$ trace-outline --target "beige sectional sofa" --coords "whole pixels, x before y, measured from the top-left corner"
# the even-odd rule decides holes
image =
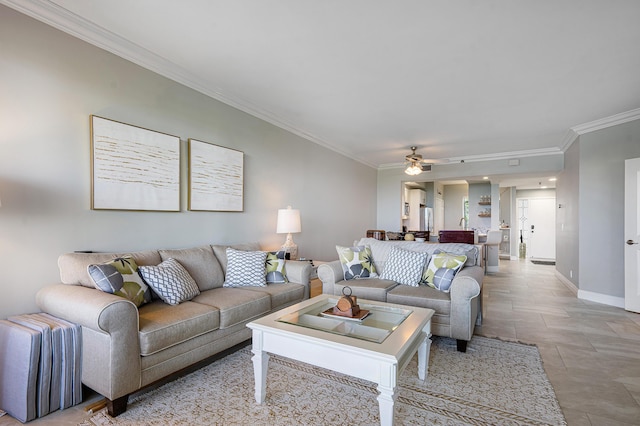
[[[349,286],[355,296],[365,299],[435,309],[435,314],[432,319],[432,331],[435,335],[456,338],[458,351],[465,352],[467,343],[472,337],[476,325],[481,325],[482,313],[482,285],[484,274],[478,248],[474,245],[455,243],[436,244],[404,241],[382,241],[372,238],[362,238],[355,246],[369,246],[374,265],[379,275],[383,272],[392,248],[397,247],[405,250],[428,253],[430,257],[437,251],[467,255],[466,265],[453,277],[449,293],[424,285],[415,287],[399,284],[395,281],[378,278],[344,280],[344,273],[340,260],[320,265],[318,269],[318,278],[322,281],[323,293],[336,295],[340,295],[345,286]]]
[[[131,253],[70,253],[61,255],[58,261],[62,283],[44,287],[36,296],[37,304],[42,311],[82,326],[82,383],[108,398],[108,413],[115,416],[125,411],[129,394],[182,369],[251,338],[251,331],[245,326],[251,320],[308,298],[311,266],[308,262],[286,261],[286,272],[289,282],[245,287],[223,287],[227,270],[226,245],[205,246],[178,250],[153,250]],[[98,290],[87,271],[89,265],[107,262],[127,254],[131,255],[138,266],[157,265],[170,258],[177,260],[195,281],[201,293],[192,299],[175,305],[170,305],[157,298],[139,307],[125,298]],[[257,243],[231,246],[238,250],[259,251],[261,247]]]

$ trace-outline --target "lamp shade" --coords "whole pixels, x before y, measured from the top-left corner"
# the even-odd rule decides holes
[[[290,205],[287,209],[279,209],[277,219],[277,233],[297,233],[301,232],[301,228],[300,213],[298,209],[292,209]]]

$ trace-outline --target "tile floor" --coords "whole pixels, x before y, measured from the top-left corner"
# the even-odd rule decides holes
[[[536,344],[541,352],[545,369],[555,391],[566,419],[569,425],[640,425],[640,315],[618,308],[577,299],[574,293],[555,277],[555,266],[536,265],[524,260],[500,260],[500,272],[486,276],[484,290],[484,321],[482,327],[476,329],[476,334],[485,336]]]
[[[500,260],[500,273],[486,275],[484,289],[484,325],[476,329],[479,335],[536,344],[540,349],[547,374],[554,388],[564,414],[569,425],[640,425],[640,314],[629,313],[622,309],[580,300],[556,277],[554,266],[534,265],[524,260]],[[88,417],[83,407],[96,400],[94,397],[82,404],[32,421],[29,425],[74,425]],[[0,417],[0,426],[13,426],[22,424],[8,416]]]

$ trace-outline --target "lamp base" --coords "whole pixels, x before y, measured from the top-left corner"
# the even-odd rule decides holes
[[[289,259],[292,260],[297,260],[298,258],[298,246],[294,243],[290,232],[288,234],[284,244],[281,248],[281,250],[285,251],[285,257],[287,253],[288,255],[289,253]]]

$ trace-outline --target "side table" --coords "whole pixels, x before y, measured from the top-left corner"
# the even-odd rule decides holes
[[[324,261],[308,260],[312,264],[312,269],[310,277],[310,298],[312,298],[321,294],[322,294],[322,284],[321,280],[317,277],[317,269],[320,264],[328,263]],[[306,260],[304,259],[298,259],[301,260]]]

